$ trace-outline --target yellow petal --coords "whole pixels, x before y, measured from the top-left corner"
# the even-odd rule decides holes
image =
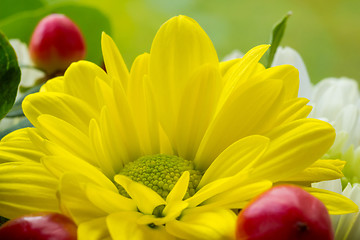
[[[312,106],[305,105],[310,101],[308,99],[304,98],[294,98],[284,103],[283,109],[281,111],[278,116],[277,123],[274,125],[278,125],[291,122],[299,119],[306,118],[312,110]]]
[[[7,218],[13,218],[18,217],[21,215],[37,212],[59,212],[59,208],[55,193],[58,186],[58,181],[46,171],[42,165],[37,163],[4,163],[0,165],[0,215]]]
[[[63,76],[59,76],[49,80],[41,87],[40,92],[64,92],[64,78]]]
[[[253,166],[254,170],[252,174],[252,178],[268,179],[272,181],[280,181],[288,177],[296,174],[312,164],[324,154],[332,145],[335,137],[335,131],[331,125],[322,121],[314,119],[302,119],[277,127],[267,134],[271,141],[267,150],[264,154]]]
[[[261,72],[256,75],[252,81],[261,81],[267,79],[279,79],[283,80],[284,86],[284,99],[287,100],[298,97],[299,83],[299,73],[297,69],[293,66],[289,65],[279,65],[281,66],[277,66],[266,69],[266,70]]]
[[[206,171],[203,176],[198,186],[200,188],[205,185],[212,181],[222,178],[226,177],[230,177],[238,173],[242,170],[250,165],[260,157],[266,149],[269,142],[269,139],[265,137],[257,135],[253,135],[242,139],[234,143],[222,152],[215,160]]]
[[[20,129],[13,132],[9,134],[2,139],[0,143],[0,153],[1,157],[0,159],[0,163],[11,162],[39,162],[41,158],[45,154],[29,139],[28,131],[37,131],[32,128],[26,128],[24,129]]]
[[[99,208],[108,213],[112,213],[120,211],[137,211],[137,207],[135,203],[132,199],[122,196],[117,192],[111,191],[105,188],[102,188],[97,186],[93,184],[87,184],[86,189],[86,194],[89,200],[95,205]]]
[[[230,68],[225,75],[223,80],[225,84],[221,97],[219,106],[221,107],[223,103],[227,101],[228,97],[232,94],[232,92],[237,90],[241,85],[246,83],[250,76],[255,73],[258,67],[258,63],[261,58],[265,53],[270,46],[268,45],[260,45],[253,48],[244,55],[244,57]]]
[[[184,90],[190,79],[191,74],[199,67],[207,63],[215,65],[218,65],[218,60],[216,52],[209,38],[200,26],[191,18],[184,16],[178,16],[169,20],[160,28],[155,37],[150,52],[150,65],[149,72],[150,80],[153,84],[153,88],[156,89],[156,98],[161,121],[166,132],[173,132],[173,128],[177,120],[176,111],[179,107]]]
[[[86,194],[86,184],[88,181],[88,179],[83,177],[80,175],[72,173],[65,173],[60,180],[60,186],[59,190],[60,194],[61,202],[70,214],[73,220],[78,224],[92,220],[97,218],[106,217],[107,213],[93,204],[88,198]]]
[[[221,78],[217,68],[210,65],[205,65],[200,68],[192,75],[191,80],[185,89],[180,106],[175,137],[175,143],[178,155],[186,159],[192,159],[194,158],[199,145],[210,122],[213,117],[221,88]]]
[[[343,177],[343,175],[342,170],[346,162],[345,161],[330,159],[324,160],[326,159],[322,159],[318,160],[301,172],[289,177],[285,179],[282,180],[285,181],[297,181],[301,182],[303,181],[316,182],[337,179]]]
[[[98,114],[86,103],[77,98],[63,93],[46,92],[42,93],[32,94],[25,98],[22,105],[24,112],[27,117],[36,128],[38,125],[38,117],[43,114],[48,114],[63,120],[74,126],[85,134],[87,134],[88,130],[88,126],[90,119],[94,118],[98,118]]]
[[[98,185],[111,190],[114,192],[117,192],[117,188],[114,185],[99,169],[95,167],[83,160],[75,157],[61,156],[46,156],[41,159],[43,164],[47,169],[48,171],[58,178],[61,178],[62,175],[69,172],[78,174],[83,176],[83,178],[86,178],[88,182],[91,182]]]
[[[78,232],[77,230],[78,238],[80,240],[94,240],[105,239],[109,237],[110,237],[110,235],[108,229],[106,225],[106,217],[101,217],[103,218],[98,218],[88,221],[81,223],[78,227]]]
[[[97,156],[93,157],[97,159],[97,163],[103,173],[110,179],[112,179],[119,171],[123,165],[123,163],[121,160],[121,156],[120,159],[116,159],[118,161],[111,161],[116,158],[111,158],[109,151],[110,146],[105,144],[104,142],[105,142],[103,138],[102,133],[95,119],[92,119],[89,126],[89,135],[95,155]]]
[[[151,189],[146,186],[139,183],[133,181],[129,178],[125,176],[121,175],[116,175],[114,179],[117,183],[121,185],[136,203],[137,206],[140,211],[145,214],[152,214],[154,208],[160,205],[166,204],[165,200],[159,195]]]
[[[220,66],[219,64],[221,76],[225,76],[227,73],[229,69],[230,69],[236,64],[242,60],[238,58],[239,59],[234,59],[227,61],[220,62]]]
[[[249,135],[259,134],[271,128],[278,115],[277,114],[282,104],[282,93],[281,95],[282,83],[280,80],[269,80],[253,84],[249,84],[248,88],[244,87],[233,93],[219,111],[210,125],[199,147],[195,160],[194,160],[199,169],[207,169],[215,158],[224,150],[233,143],[238,140]]]
[[[245,171],[240,171],[239,173],[234,176],[231,177],[221,178],[217,180],[211,182],[206,185],[198,190],[193,196],[184,201],[188,202],[190,207],[194,207],[197,206],[208,199],[209,199],[216,195],[229,190],[238,188],[239,187],[248,184],[253,181],[249,179],[250,174],[249,176],[249,171],[243,170]]]
[[[103,32],[102,34],[101,43],[102,50],[105,66],[106,66],[106,70],[109,76],[121,82],[125,90],[127,87],[128,82],[129,78],[129,72],[125,63],[116,45],[110,36]]]
[[[121,162],[128,162],[138,158],[141,153],[138,137],[135,124],[133,120],[132,112],[127,98],[125,93],[123,87],[115,82],[112,88],[99,78],[97,78],[95,82],[97,90],[97,95],[98,102],[103,102],[101,110],[99,125],[103,139],[103,143],[114,161],[121,157]],[[121,148],[118,151],[117,148]]]
[[[65,92],[73,96],[81,99],[87,103],[96,110],[98,110],[102,107],[94,96],[96,96],[97,91],[95,84],[95,79],[97,78],[101,79],[107,83],[107,84],[111,85],[111,80],[108,76],[100,67],[93,63],[85,61],[78,61],[80,62],[72,63],[66,71],[64,77],[64,88]],[[86,89],[84,88],[86,85]]]
[[[201,240],[220,239],[235,239],[235,231],[236,215],[230,210],[224,210],[212,211],[200,213],[196,213],[192,214],[191,209],[183,215],[179,221],[173,221],[166,224],[166,230],[173,235],[181,239]]]
[[[106,218],[106,222],[110,233],[112,237],[112,239],[117,240],[129,239],[130,240],[141,240],[145,239],[145,233],[141,230],[143,230],[142,227],[138,226],[136,223],[137,220],[142,214],[138,212],[133,211],[131,212],[124,212],[114,213],[110,215]]]
[[[251,183],[228,190],[217,195],[205,201],[200,208],[205,207],[208,209],[224,208],[227,209],[240,209],[244,207],[249,201],[272,186],[272,182],[268,181],[260,181]]]
[[[82,132],[78,129],[70,124],[62,120],[51,115],[43,114],[37,118],[39,123],[37,127],[49,140],[59,145],[76,156],[86,160],[90,163],[97,164],[96,160],[93,157],[94,155],[89,137]]]
[[[145,154],[152,154],[160,152],[159,139],[159,130],[158,123],[155,106],[154,98],[149,85],[148,82],[149,81],[148,76],[149,61],[150,55],[146,53],[141,55],[136,58],[131,70],[130,77],[131,79],[128,85],[128,89],[127,94],[131,108],[133,113],[137,128],[139,137],[142,141],[141,142],[143,150]]]
[[[336,215],[345,214],[351,213],[359,211],[358,207],[353,201],[346,197],[340,194],[334,192],[321,189],[313,188],[303,187],[305,190],[323,202],[330,214]]]
[[[176,240],[170,234],[166,233],[165,228],[161,226],[155,227],[157,228],[152,228],[146,225],[141,225],[137,223],[138,218],[142,216],[142,214],[138,212],[118,212],[120,213],[115,213],[108,216],[106,220],[112,239],[117,240],[125,240],[123,239],[132,240],[145,240],[149,239],[164,240]]]
[[[166,205],[162,213],[163,217],[153,216],[155,215],[144,215],[140,217],[137,221],[138,224],[145,225],[152,224],[152,223],[158,226],[165,225],[167,222],[172,221],[181,216],[182,211],[188,207],[188,203],[183,201],[179,201],[177,202],[173,202],[169,205]]]
[[[178,180],[173,188],[168,195],[166,199],[166,201],[168,204],[172,202],[181,201],[184,197],[187,191],[190,177],[190,173],[187,171],[185,171]]]

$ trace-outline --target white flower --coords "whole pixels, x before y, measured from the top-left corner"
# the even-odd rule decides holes
[[[298,96],[300,97],[304,97],[310,99],[311,99],[312,91],[313,86],[311,82],[305,65],[299,53],[293,49],[289,47],[278,47],[271,66],[275,66],[287,64],[291,65],[297,68],[299,71],[300,84]]]
[[[343,77],[341,78],[326,78],[313,86],[310,81],[305,65],[299,54],[294,50],[288,47],[277,49],[272,66],[284,64],[289,64],[295,66],[299,71],[300,83],[299,96],[305,97],[309,99],[313,109],[309,117],[321,119],[326,121],[333,125],[337,134],[334,144],[323,158],[339,158],[347,162],[343,170],[346,180],[356,184],[348,183],[343,192],[340,179],[311,184],[315,187],[328,190],[342,194],[355,202],[360,208],[360,186],[358,183],[360,178],[360,110],[358,84],[355,80]],[[350,214],[334,216],[331,217],[336,240],[351,240],[360,239],[360,221],[359,212]]]

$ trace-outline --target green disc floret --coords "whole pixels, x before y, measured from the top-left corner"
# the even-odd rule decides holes
[[[189,161],[177,156],[161,154],[145,156],[143,156],[134,161],[129,163],[121,170],[119,174],[124,175],[139,183],[140,183],[152,189],[165,199],[176,183],[184,171],[189,171],[190,175],[188,190],[184,198],[188,198],[194,194],[202,176],[201,172],[194,169],[194,165],[192,161]],[[124,196],[129,197],[125,189],[118,185],[119,193]]]

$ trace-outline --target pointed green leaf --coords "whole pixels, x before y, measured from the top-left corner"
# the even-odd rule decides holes
[[[21,74],[20,69],[18,65],[16,54],[5,35],[2,33],[0,33],[0,120],[4,117],[12,107],[14,103],[17,92]]]
[[[271,46],[269,49],[267,56],[267,62],[266,67],[269,68],[273,62],[274,56],[278,47],[279,46],[282,39],[283,35],[285,31],[286,25],[288,19],[292,14],[292,12],[288,12],[286,16],[278,23],[277,23],[273,29],[270,41]]]

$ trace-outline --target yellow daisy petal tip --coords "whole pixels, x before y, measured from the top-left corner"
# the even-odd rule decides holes
[[[101,35],[101,45],[103,45],[105,41],[107,41],[111,40],[112,42],[112,38],[107,34],[103,31]]]

